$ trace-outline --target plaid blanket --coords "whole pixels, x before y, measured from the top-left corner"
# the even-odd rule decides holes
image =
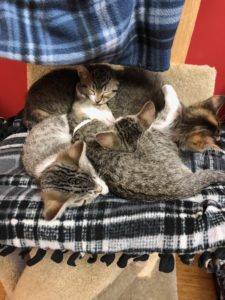
[[[45,221],[42,217],[42,204],[38,188],[34,180],[25,174],[20,161],[21,148],[27,133],[18,133],[8,137],[0,143],[0,244],[21,247],[35,247],[45,249],[71,250],[75,252],[102,253],[112,253],[121,251],[128,254],[143,254],[152,252],[184,254],[216,249],[215,248],[225,246],[225,185],[214,185],[204,189],[202,193],[191,198],[178,201],[152,202],[129,201],[118,198],[111,194],[99,197],[92,204],[77,208],[68,208],[59,220]],[[204,153],[184,153],[184,160],[193,170],[202,169],[225,169],[225,153],[211,150]],[[223,146],[225,146],[225,128],[224,126],[222,137]]]
[[[99,0],[54,1],[48,0],[0,0],[0,57],[24,61],[39,64],[58,65],[73,64],[85,62],[108,62],[127,65],[134,65],[157,71],[169,69],[170,51],[183,6],[184,0],[150,0],[146,1],[140,0],[113,0],[109,1]]]

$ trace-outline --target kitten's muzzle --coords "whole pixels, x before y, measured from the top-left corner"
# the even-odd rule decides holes
[[[97,185],[97,186],[95,190],[96,193],[101,193],[103,189],[101,185]]]

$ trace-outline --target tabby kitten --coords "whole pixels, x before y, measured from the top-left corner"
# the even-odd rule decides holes
[[[145,200],[170,200],[184,198],[192,196],[211,184],[219,182],[225,182],[225,172],[210,170],[199,171],[195,173],[185,166],[179,156],[179,152],[177,146],[172,140],[168,128],[176,117],[180,109],[180,104],[176,94],[172,87],[166,85],[163,89],[165,96],[166,105],[165,114],[162,113],[152,124],[150,128],[146,131],[148,125],[152,122],[154,110],[151,104],[144,107],[140,115],[121,119],[107,132],[100,133],[96,135],[96,141],[88,142],[87,151],[87,156],[100,176],[105,180],[109,187],[110,191],[121,197],[128,199]],[[170,112],[168,114],[168,108],[170,108]]]
[[[113,115],[117,119],[120,115],[137,114],[145,103],[151,99],[155,106],[157,113],[161,111],[165,105],[164,96],[161,89],[163,82],[159,74],[138,68],[111,65],[107,64],[91,64],[86,66],[80,65],[76,66],[76,70],[67,69],[54,71],[46,75],[33,84],[28,92],[24,115],[24,121],[29,128],[41,120],[51,115],[73,112],[76,115],[70,114],[71,126],[87,118],[101,118],[109,124],[114,121]],[[203,151],[208,148],[214,146],[218,146],[218,122],[216,116],[216,112],[220,105],[225,102],[225,97],[213,97],[199,104],[187,108],[183,107],[183,113],[178,119],[174,131],[174,139],[182,149],[194,151]],[[81,106],[74,99],[80,99]],[[91,106],[90,103],[95,104]]]
[[[113,73],[99,65],[97,69],[92,69],[91,73],[84,65],[80,65],[76,67],[79,75],[80,81],[76,86],[76,94],[74,103],[72,107],[72,114],[77,123],[79,123],[87,119],[96,119],[101,120],[109,124],[113,123],[115,120],[111,111],[107,105],[107,103],[110,99],[114,97],[117,91],[119,82],[111,75]]]
[[[43,214],[46,219],[52,219],[57,213],[57,217],[62,213],[67,206],[77,206],[89,203],[95,199],[99,193],[104,194],[108,192],[106,184],[98,177],[90,163],[86,157],[86,146],[81,143],[71,145],[71,135],[67,115],[50,117],[35,125],[27,136],[22,153],[22,161],[25,169],[28,174],[38,179],[42,193],[42,197],[44,204],[44,210]]]
[[[97,175],[87,159],[85,154],[86,146],[83,142],[77,142],[57,154],[55,161],[42,172],[39,179],[42,199],[44,204],[43,215],[46,220],[54,219],[60,216],[65,211],[66,207],[75,207],[91,203],[100,194],[108,194],[108,188],[104,182]]]
[[[95,111],[88,112],[89,114],[98,113],[98,110],[104,111],[104,109],[107,111],[106,116],[110,121],[114,120],[111,113],[106,105],[107,101],[114,97],[117,91],[119,82],[114,76],[113,69],[106,65],[99,64],[86,66],[83,65],[78,65],[74,67],[74,70],[68,69],[55,70],[42,77],[32,85],[27,94],[27,99],[24,110],[24,124],[29,128],[46,118],[52,115],[58,115],[67,113],[71,113],[74,102],[81,100],[80,104],[84,106],[80,108],[78,103],[75,104],[77,110],[78,116],[83,117],[84,111],[87,106],[95,107]]]
[[[53,162],[54,162],[59,151],[65,149],[70,145],[72,137],[70,133],[70,129],[67,116],[65,114],[60,116],[54,116],[50,117],[35,125],[29,133],[27,137],[23,146],[22,156],[22,160],[24,167],[26,171],[30,176],[38,178],[43,171],[45,169]]]

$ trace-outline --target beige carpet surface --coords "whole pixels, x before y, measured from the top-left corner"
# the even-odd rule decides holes
[[[71,253],[72,252],[65,254],[64,261],[59,264],[57,264],[49,259],[53,251],[49,250],[47,254],[43,260],[37,264],[31,267],[26,267],[18,283],[13,296],[12,300],[74,300],[88,300],[92,299],[101,300],[117,300],[134,281],[136,277],[143,271],[144,267],[149,266],[149,270],[154,269],[157,263],[158,257],[157,255],[152,255],[151,259],[147,262],[130,263],[125,269],[119,268],[115,263],[121,254],[117,254],[115,261],[108,267],[99,260],[93,264],[88,264],[87,261],[88,256],[86,256],[81,259],[76,260],[76,267],[72,267],[66,264],[66,261]],[[169,277],[174,276],[170,274]],[[177,299],[173,297],[172,299]]]

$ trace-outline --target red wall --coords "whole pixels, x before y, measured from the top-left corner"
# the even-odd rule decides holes
[[[14,115],[22,109],[24,105],[27,86],[26,68],[26,64],[21,62],[13,61],[4,59],[0,59],[0,117],[8,117]]]
[[[225,0],[201,0],[201,4],[191,42],[187,56],[186,63],[203,65],[206,64],[216,67],[217,71],[217,77],[215,90],[215,94],[225,94]]]
[[[187,56],[186,63],[193,64],[206,64],[216,67],[218,73],[217,77],[215,93],[218,94],[225,94],[225,58],[224,60],[225,52],[225,0],[202,0],[193,35]],[[7,117],[15,114],[23,107],[24,103],[26,88],[26,64],[18,62],[2,59],[0,59],[0,116]]]

